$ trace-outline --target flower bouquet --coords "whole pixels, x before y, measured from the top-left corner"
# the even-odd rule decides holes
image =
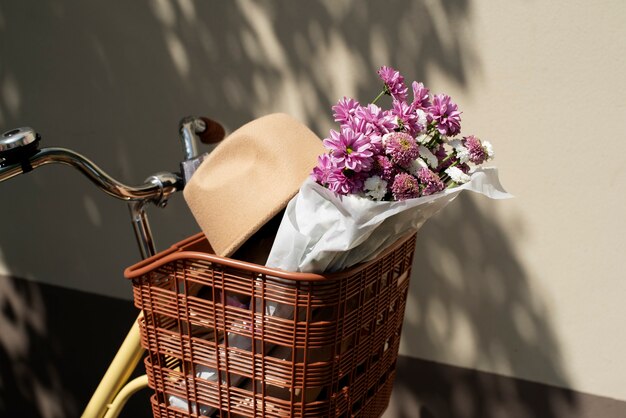
[[[431,216],[450,202],[463,190],[471,190],[495,199],[511,197],[501,186],[495,169],[482,169],[481,165],[494,157],[492,144],[473,135],[461,136],[461,112],[447,94],[432,95],[422,83],[412,82],[413,101],[408,102],[408,89],[401,74],[393,68],[383,66],[377,72],[384,85],[379,95],[365,106],[351,98],[343,98],[332,108],[335,121],[340,124],[338,131],[332,130],[323,143],[328,151],[319,157],[311,175],[288,205],[267,262],[268,266],[287,270],[319,273],[337,271],[373,258],[401,236],[412,230],[416,230]],[[391,96],[391,107],[385,110],[376,104],[384,96]]]

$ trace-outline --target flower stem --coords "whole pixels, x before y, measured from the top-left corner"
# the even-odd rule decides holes
[[[449,175],[444,171],[444,173],[440,176],[440,180],[449,187],[452,187],[447,183],[452,180],[451,179]],[[456,166],[459,162],[459,160],[456,160],[446,168],[446,170],[449,168]],[[444,163],[452,154],[451,153],[448,157],[441,162],[440,165]],[[456,183],[452,181],[452,185],[456,185]]]
[[[446,163],[455,153],[453,152],[449,154],[439,163],[441,165]]]
[[[427,144],[427,148],[432,149],[436,145],[439,143],[439,132],[435,129],[433,133],[432,131],[432,140]]]
[[[383,89],[378,95],[371,103],[374,104],[386,93],[386,89]]]

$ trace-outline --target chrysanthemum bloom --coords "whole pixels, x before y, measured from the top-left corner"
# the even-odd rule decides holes
[[[492,159],[494,155],[493,147],[490,142],[481,140],[472,135],[465,138],[463,138],[463,143],[467,151],[467,160],[477,165],[481,164]]]
[[[365,121],[370,128],[383,135],[392,131],[396,126],[394,117],[391,112],[385,111],[376,105],[374,104],[370,104],[366,107],[359,107],[355,112],[355,117]]]
[[[394,199],[399,201],[419,197],[420,194],[419,184],[416,178],[407,173],[399,173],[394,179],[391,189]]]
[[[445,170],[445,173],[449,176],[451,180],[458,184],[461,184],[466,183],[470,180],[470,176],[465,173],[459,168],[455,166],[456,167],[450,167]]]
[[[392,115],[396,118],[395,122],[397,126],[397,129],[404,130],[413,136],[417,135],[425,129],[425,125],[420,124],[419,116],[412,107],[403,101],[394,100],[391,111]]]
[[[366,174],[362,172],[357,172],[347,169],[339,169],[329,173],[328,178],[328,188],[339,194],[345,195],[363,192],[363,187]]]
[[[417,144],[411,135],[404,132],[394,132],[389,134],[385,135],[384,144],[386,153],[391,157],[391,161],[403,167],[406,167],[419,156],[419,150]]]
[[[350,128],[355,133],[360,133],[367,136],[374,130],[366,121],[361,118],[357,117],[355,113],[351,119],[344,124],[340,125],[342,129],[346,128]]]
[[[479,139],[472,135],[467,137],[463,138],[463,143],[465,147],[468,151],[468,160],[474,164],[479,165],[483,163],[488,157],[487,153]]]
[[[381,134],[375,133],[371,133],[368,138],[372,147],[373,153],[374,151],[374,156],[379,155],[383,153],[384,149],[382,142],[382,138]]]
[[[425,87],[423,83],[414,81],[413,80],[412,87],[414,99],[412,105],[414,109],[426,109],[431,106],[430,98],[429,93],[429,89]]]
[[[426,196],[442,191],[445,187],[444,183],[440,180],[439,176],[427,168],[423,168],[418,171],[417,177],[419,181],[422,186],[422,190],[421,195]]]
[[[422,145],[419,145],[418,148],[420,157],[425,161],[426,161],[431,168],[435,168],[439,165],[439,161],[437,157],[426,147]]]
[[[340,133],[331,129],[329,138],[324,139],[323,143],[326,148],[330,150],[330,154],[335,160],[338,167],[343,167],[356,172],[364,171],[368,171],[371,167],[373,152],[372,145],[366,136],[361,133],[355,132],[350,127],[343,127]]]
[[[470,159],[470,153],[468,149],[464,144],[464,142],[458,139],[449,140],[448,144],[453,148],[455,155],[456,159],[461,163],[467,163]]]
[[[432,105],[428,109],[428,122],[430,123],[434,121],[440,134],[447,136],[453,136],[459,133],[461,128],[460,124],[461,120],[461,113],[458,109],[458,107],[451,99],[448,95],[442,94],[434,96]]]
[[[317,166],[313,168],[311,175],[316,182],[321,185],[326,186],[328,183],[328,177],[331,172],[337,169],[336,165],[333,162],[332,158],[327,154],[323,154],[318,157],[318,162]]]
[[[383,180],[387,181],[391,181],[396,172],[393,163],[386,156],[382,155],[376,155],[374,159],[372,166],[371,173],[380,176]]]
[[[377,155],[383,152],[382,140],[382,136],[374,126],[358,116],[355,115],[348,123],[342,126],[343,129],[348,128],[352,129],[354,133],[360,133],[364,135],[370,143],[373,154]]]
[[[377,72],[379,76],[385,85],[385,93],[389,94],[395,99],[405,101],[407,97],[407,93],[408,89],[404,83],[404,77],[396,70],[390,67],[382,66]]]
[[[345,124],[349,122],[355,114],[356,110],[360,107],[359,102],[351,98],[344,97],[343,99],[340,99],[336,105],[332,107],[334,119],[337,122],[341,124]]]
[[[383,180],[380,176],[374,175],[365,180],[363,189],[366,195],[370,197],[374,200],[380,201],[386,196],[387,192],[387,181]]]

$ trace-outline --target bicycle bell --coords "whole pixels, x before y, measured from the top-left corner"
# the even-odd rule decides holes
[[[25,161],[38,151],[40,137],[33,128],[25,127],[11,130],[4,133],[0,137],[0,166],[5,166],[7,165]]]

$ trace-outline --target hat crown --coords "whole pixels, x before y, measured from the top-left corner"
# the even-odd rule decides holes
[[[272,114],[252,121],[238,129],[221,142],[202,163],[184,189],[184,197],[194,217],[217,255],[229,256],[270,219],[286,206],[315,166],[318,156],[324,152],[322,141],[302,123],[285,114]]]

